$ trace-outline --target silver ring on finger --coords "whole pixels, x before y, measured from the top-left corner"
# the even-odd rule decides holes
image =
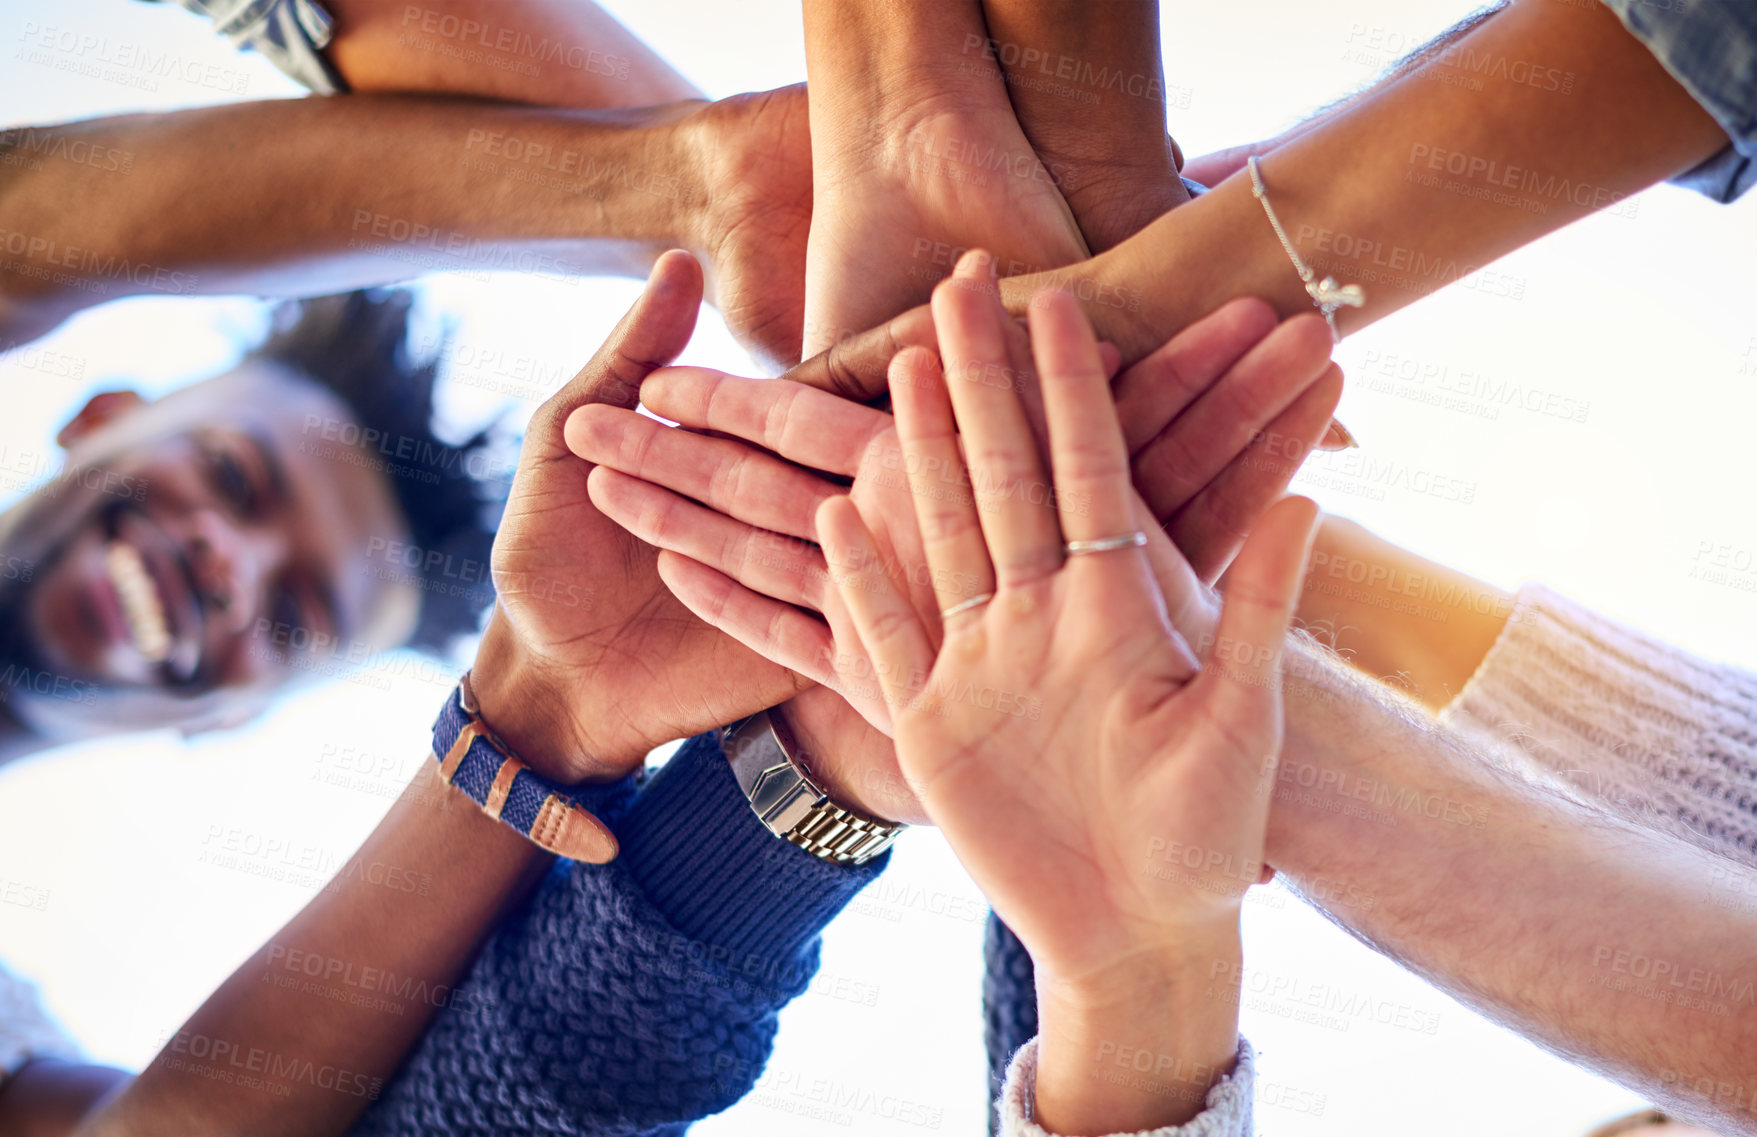
[[[942,622],[948,621],[953,617],[978,608],[990,602],[994,596],[994,592],[984,592],[941,610]]]
[[[1064,546],[1065,555],[1069,557],[1087,554],[1093,554],[1144,546],[1149,542],[1145,531],[1138,530],[1126,535],[1092,540],[1066,542]]]

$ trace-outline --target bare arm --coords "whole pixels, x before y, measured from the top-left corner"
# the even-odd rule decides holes
[[[1756,1050],[1757,912],[1717,905],[1715,883],[1734,877],[1757,890],[1757,874],[1689,844],[1608,817],[1495,770],[1427,719],[1313,649],[1290,665],[1286,741],[1270,820],[1268,860],[1321,903],[1355,886],[1371,889],[1373,904],[1330,903],[1331,917],[1469,1004],[1555,1051],[1641,1092],[1665,1108],[1730,1133],[1757,1133],[1749,1058]]]
[[[8,339],[40,335],[80,308],[127,295],[242,292],[289,295],[367,286],[449,268],[644,274],[659,251],[690,239],[691,212],[706,189],[687,164],[673,125],[693,108],[688,104],[639,112],[586,112],[513,108],[442,99],[352,96],[344,99],[272,101],[8,132],[3,143],[22,160],[0,176],[0,313]]]
[[[810,175],[803,86],[705,104],[682,103],[631,111],[586,111],[528,108],[436,97],[369,96],[265,102],[9,132],[0,142],[19,161],[0,164],[0,342],[34,339],[84,307],[127,295],[247,292],[263,295],[307,295],[391,282],[443,269],[644,276],[659,251],[678,246],[696,253],[710,271],[710,295],[743,345],[770,365],[798,360],[805,228],[810,212]]]
[[[419,92],[470,95],[552,106],[605,109],[642,106],[704,97],[701,91],[601,8],[587,0],[425,0],[418,4],[397,0],[325,0],[338,23],[327,56],[355,92]]]
[[[507,904],[521,896],[548,856],[444,785],[431,763],[423,768],[384,820],[328,886],[235,973],[168,1039],[158,1057],[136,1078],[114,1069],[45,1061],[29,1064],[0,1094],[0,1131],[23,1137],[124,1137],[145,1133],[340,1135],[363,1113],[453,990],[481,940]]]
[[[1498,637],[1513,607],[1513,597],[1501,589],[1404,549],[1345,518],[1326,516],[1318,533],[1301,595],[1298,618],[1314,635],[1366,674],[1389,682],[1432,711],[1438,711],[1459,694]]]
[[[1569,93],[1514,81],[1508,68],[1485,70],[1481,91],[1412,73],[1394,81],[1268,156],[1262,166],[1273,205],[1305,259],[1320,274],[1363,285],[1368,303],[1339,316],[1345,331],[1370,323],[1532,240],[1697,164],[1725,146],[1726,134],[1606,8],[1520,0],[1458,41],[1460,54],[1490,61],[1538,60],[1575,80]],[[1186,209],[1167,214],[1127,243],[1072,271],[1140,298],[1140,312],[1089,302],[1093,319],[1130,361],[1198,314],[1237,294],[1262,296],[1287,314],[1311,305],[1243,177],[1234,177]],[[1009,303],[1023,303],[1031,285],[1028,277],[1009,287]]]
[[[159,1132],[285,1134],[344,1133],[367,1108],[448,997],[489,929],[549,860],[542,852],[444,784],[429,763],[334,882],[224,983],[173,1036],[147,1070],[76,1132],[86,1137],[110,1137]],[[215,1067],[240,1075],[233,1080],[203,1076]],[[306,1068],[334,1076],[303,1077]]]
[[[1589,213],[1698,164],[1727,146],[1726,133],[1609,10],[1538,0],[1517,0],[1458,39],[1442,56],[1381,86],[1267,156],[1263,166],[1271,201],[1303,257],[1319,274],[1362,285],[1367,303],[1338,317],[1344,332],[1362,327]],[[1311,310],[1311,301],[1242,175],[1158,219],[1123,244],[1069,269],[1008,278],[1000,284],[1009,309],[1019,314],[1036,290],[1055,283],[1081,298],[1101,337],[1117,344],[1126,366],[1196,319],[1239,295],[1261,297],[1283,314]],[[808,361],[793,377],[865,398],[883,390],[885,365],[901,346],[929,343],[930,323],[917,308]],[[1543,61],[1542,86],[1515,80],[1512,62]],[[1549,79],[1572,75],[1569,93],[1546,89]]]

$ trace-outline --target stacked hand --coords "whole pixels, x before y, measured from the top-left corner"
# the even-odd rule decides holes
[[[1038,963],[1044,1026],[1037,1105],[1046,1126],[1092,1132],[1184,1120],[1235,1053],[1235,1003],[1192,1000],[1197,979],[1237,960],[1239,898],[1258,876],[1279,731],[1278,660],[1313,514],[1308,502],[1274,502],[1328,422],[1340,389],[1323,323],[1310,315],[1278,324],[1267,305],[1235,301],[1123,370],[1069,296],[1050,291],[1030,310],[1029,335],[1004,310],[993,255],[975,254],[863,364],[882,356],[897,417],[841,398],[834,355],[796,372],[806,383],[744,380],[695,368],[664,368],[688,338],[702,281],[687,257],[662,257],[646,294],[590,367],[536,416],[494,558],[500,600],[482,646],[477,687],[485,716],[541,769],[565,779],[621,775],[651,746],[776,705],[834,798],[880,817],[937,824]],[[768,120],[775,150],[766,163],[747,145],[708,155],[703,180],[719,187],[702,242],[728,322],[769,361],[789,361],[786,339],[802,326],[808,351],[920,301],[958,245],[997,244],[1010,268],[1047,269],[1087,256],[1089,233],[1119,240],[1149,196],[1084,193],[1077,218],[1058,179],[1011,175],[1047,167],[1032,148],[1073,144],[1038,99],[1030,139],[997,76],[961,79],[926,97],[892,96],[850,131],[845,96],[812,101],[811,223],[803,294],[774,284],[800,253],[802,90],[703,108],[702,124]],[[1151,1042],[1203,1072],[1171,1095],[1094,1086],[1088,1065],[1098,1038]],[[1004,159],[994,178],[957,176],[971,145]],[[1244,544],[1224,609],[1209,586]],[[1198,869],[1156,855],[1196,848]],[[683,429],[635,414],[636,397]],[[1101,542],[1098,552],[1064,554],[1065,542]]]
[[[927,352],[908,351],[893,365],[891,386],[916,514],[939,605],[952,612],[939,636],[887,570],[877,537],[892,519],[850,496],[828,498],[817,520],[840,594],[888,706],[903,774],[994,906],[1027,946],[1038,969],[1043,1035],[1036,1113],[1052,1132],[1113,1132],[1181,1122],[1199,1111],[1207,1082],[1226,1072],[1237,1038],[1234,1007],[1197,995],[1207,977],[1237,962],[1240,898],[1261,872],[1270,793],[1280,741],[1279,659],[1317,510],[1305,499],[1285,499],[1260,522],[1239,558],[1225,605],[1219,611],[1145,513],[1130,484],[1128,456],[1091,328],[1066,294],[1046,293],[1032,305],[1030,322],[1048,417],[1050,470],[1043,463],[1017,393],[982,382],[979,367],[1001,359],[1000,322],[958,279],[935,293],[945,370]],[[1097,1042],[1143,1038],[1210,1072],[1179,1095],[1093,1085]],[[1198,853],[1190,857],[1160,858],[1172,846]],[[976,581],[975,599],[951,582]]]
[[[718,726],[788,699],[805,685],[793,673],[758,656],[692,617],[661,584],[652,566],[656,552],[596,510],[586,494],[589,470],[567,448],[580,408],[595,405],[633,407],[642,378],[680,352],[689,339],[702,298],[701,272],[691,257],[674,251],[659,259],[643,295],[580,374],[538,410],[530,425],[490,564],[498,598],[476,658],[475,688],[485,718],[535,769],[563,782],[621,777],[661,743]]]
[[[764,655],[823,685],[793,703],[849,701],[865,718],[802,734],[814,768],[839,800],[884,817],[940,824],[988,896],[1029,947],[1047,986],[1039,1106],[1079,1126],[1196,1111],[1207,1083],[1229,1068],[1237,1022],[1227,999],[1188,1006],[1191,985],[1237,963],[1237,904],[1258,875],[1279,726],[1275,663],[1314,510],[1299,501],[1269,507],[1326,424],[1340,390],[1323,322],[1307,315],[1280,324],[1251,301],[1227,306],[1119,376],[1068,296],[1050,293],[1031,313],[1032,380],[1015,367],[1018,330],[999,303],[989,258],[973,253],[932,298],[940,354],[905,350],[891,368],[895,417],[792,382],[744,380],[698,368],[660,368],[642,384],[643,402],[677,429],[613,404],[586,406],[572,419],[571,443],[594,467],[587,486],[596,509],[660,549],[659,574],[692,612]],[[1176,1094],[1086,1096],[1090,1031],[1150,1035],[1205,1074]],[[1144,545],[1064,561],[1061,543],[1139,531]],[[1231,573],[1233,600],[1224,613],[1209,586],[1248,528],[1255,533]],[[1055,473],[1042,470],[1036,407],[1044,414]],[[1153,518],[1171,516],[1187,557]],[[1151,1006],[1151,1024],[1128,1017]]]
[[[828,498],[849,492],[861,507],[892,519],[876,536],[879,555],[931,629],[937,626],[938,591],[972,597],[987,589],[973,574],[945,576],[926,562],[907,475],[926,462],[956,484],[956,467],[904,451],[890,415],[793,382],[746,380],[699,368],[666,368],[654,373],[641,387],[646,407],[689,430],[675,430],[619,407],[597,406],[580,411],[575,438],[580,454],[599,465],[590,478],[594,505],[667,554],[659,559],[660,572],[689,608],[756,650],[846,694],[876,727],[887,728],[888,715],[829,576],[816,522],[816,509]],[[1240,300],[1208,317],[1117,377],[1114,390],[1147,508],[1167,525],[1147,524],[1157,550],[1182,549],[1178,603],[1192,603],[1230,560],[1251,522],[1284,491],[1302,458],[1323,430],[1340,392],[1340,374],[1328,360],[1328,331],[1315,315],[1278,323],[1262,304]],[[978,357],[955,335],[942,339],[947,369],[997,390],[1032,394],[1036,382],[1012,364],[1015,329],[998,303],[986,258],[974,253],[958,290],[941,293],[935,305],[981,305],[1000,354]],[[825,614],[827,626],[799,609]]]

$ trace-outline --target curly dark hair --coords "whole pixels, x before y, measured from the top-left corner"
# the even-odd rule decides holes
[[[486,574],[466,584],[435,578],[445,567],[469,561],[485,567],[510,485],[512,463],[493,461],[496,440],[491,427],[455,443],[442,439],[435,429],[435,391],[443,345],[431,358],[417,359],[409,346],[409,318],[414,296],[404,289],[374,289],[290,302],[278,306],[268,338],[252,355],[293,371],[338,398],[371,437],[395,442],[398,455],[415,454],[414,461],[387,463],[384,468],[409,529],[411,544],[435,556],[423,557],[421,607],[417,626],[407,646],[435,654],[446,654],[459,637],[476,633],[494,596]]]

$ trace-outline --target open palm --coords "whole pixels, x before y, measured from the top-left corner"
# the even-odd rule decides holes
[[[1271,781],[1280,740],[1279,657],[1316,508],[1293,498],[1272,509],[1248,542],[1201,665],[1173,625],[1160,580],[1139,536],[1139,503],[1130,490],[1127,453],[1090,328],[1071,297],[1048,293],[1031,308],[1031,329],[1048,417],[1053,473],[1046,475],[1017,394],[965,378],[1002,349],[994,312],[953,285],[933,300],[946,369],[924,350],[904,352],[892,369],[892,392],[928,561],[936,577],[955,572],[987,577],[993,600],[949,618],[938,646],[911,603],[883,572],[859,503],[842,495],[819,507],[818,526],[830,565],[857,565],[835,579],[891,706],[899,764],[955,851],[1046,972],[1068,979],[1103,972],[1191,927],[1235,918],[1244,890],[1260,874]],[[968,459],[967,494],[950,493],[942,472],[961,462]],[[1064,542],[1106,542],[1088,554]]]

